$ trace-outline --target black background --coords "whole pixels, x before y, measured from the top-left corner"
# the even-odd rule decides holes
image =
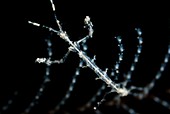
[[[56,8],[56,13],[63,26],[63,29],[66,30],[72,41],[78,40],[87,34],[87,30],[83,28],[84,23],[83,22],[86,15],[90,16],[94,26],[94,38],[87,41],[88,49],[87,54],[92,58],[95,54],[97,57],[96,63],[103,71],[106,67],[111,68],[117,60],[117,52],[118,54],[117,42],[113,37],[120,35],[122,38],[125,50],[123,63],[121,64],[120,75],[126,74],[130,67],[136,48],[137,41],[136,37],[135,28],[138,27],[142,29],[143,33],[143,50],[135,71],[132,78],[132,84],[139,86],[145,86],[155,76],[162,62],[167,51],[168,43],[170,38],[168,33],[169,33],[170,20],[165,6],[161,4],[157,5],[151,4],[146,4],[134,3],[130,5],[125,3],[97,2],[93,3],[89,1],[80,2],[54,1]],[[14,5],[10,3],[11,6],[8,11],[6,7],[1,23],[2,42],[1,61],[1,77],[0,82],[1,85],[0,106],[4,106],[10,97],[11,99],[14,91],[18,91],[18,96],[15,97],[13,103],[6,112],[1,111],[2,113],[22,113],[32,100],[43,80],[45,69],[45,65],[35,63],[35,59],[39,57],[47,57],[46,45],[44,39],[48,37],[52,37],[53,47],[53,59],[60,59],[67,51],[68,45],[58,37],[55,34],[50,36],[50,33],[46,30],[27,24],[28,20],[37,22],[57,29],[49,1],[42,1],[39,0],[35,1],[25,1]],[[78,55],[75,53],[71,53],[64,64],[56,65],[58,64],[52,65],[51,72],[51,82],[47,86],[38,104],[32,109],[31,113],[42,113],[47,114],[48,111],[54,108],[57,103],[61,100],[69,86],[76,67],[79,61]],[[96,75],[88,69],[83,69],[82,74],[78,77],[76,85],[71,97],[66,103],[63,109],[69,112],[75,112],[77,107],[86,102],[95,92],[102,83],[101,81],[95,81]],[[145,100],[139,101],[132,97],[127,97],[124,101],[138,112],[145,113],[153,112],[164,113],[169,113],[169,110],[155,103],[151,99],[147,98]],[[169,95],[166,91],[169,87],[169,65],[168,65],[161,79],[157,83],[151,93],[152,94],[157,96],[170,102]],[[105,113],[111,113],[115,112],[120,113],[121,109],[116,109],[113,105],[113,108],[104,106],[101,110]],[[161,6],[165,7],[162,10]]]

